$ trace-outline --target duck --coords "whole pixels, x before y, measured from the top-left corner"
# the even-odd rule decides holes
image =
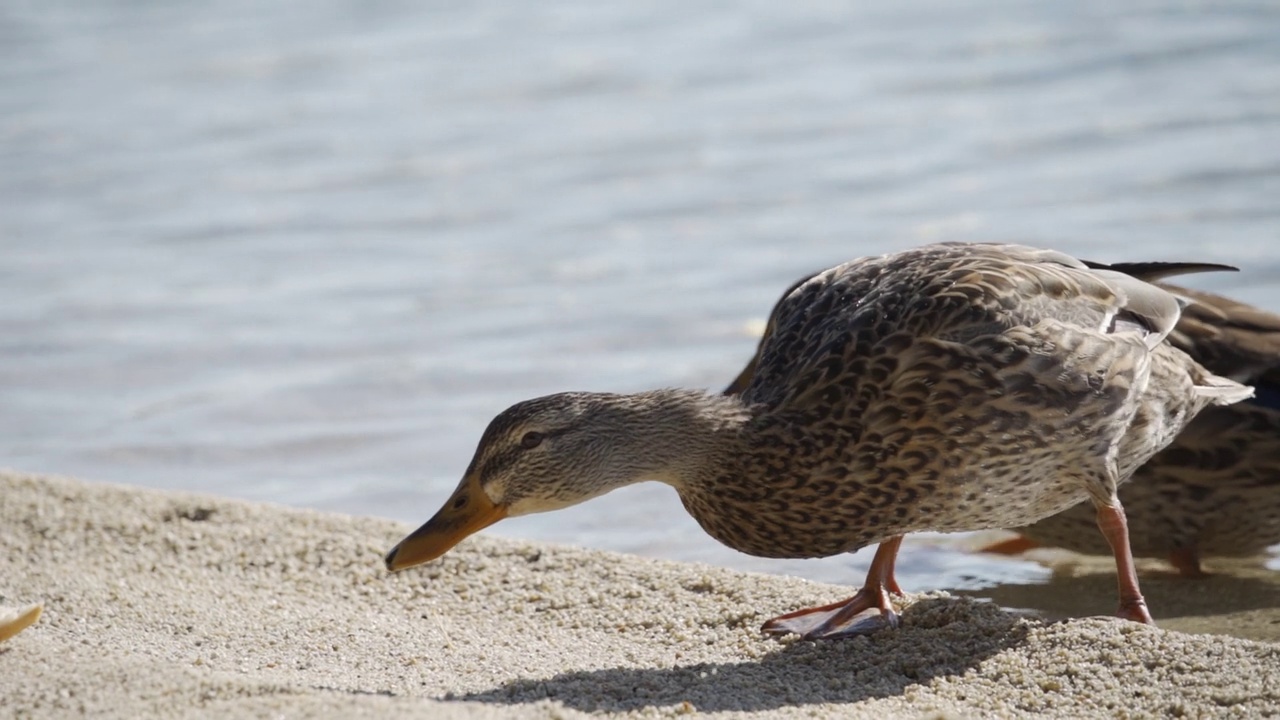
[[[436,559],[462,540],[504,518],[561,509],[641,481],[659,481],[674,488],[684,508],[713,539],[746,554],[778,558],[828,557],[878,544],[864,584],[848,599],[782,614],[763,623],[764,634],[817,640],[862,635],[900,624],[891,596],[903,595],[893,569],[904,535],[924,531],[949,532],[1024,526],[1089,500],[1117,564],[1120,618],[1152,624],[1135,572],[1118,486],[1205,408],[1250,398],[1252,388],[1210,372],[1165,340],[1182,314],[1177,296],[1123,272],[1090,266],[1066,253],[1020,245],[941,243],[845,262],[806,279],[778,304],[746,385],[737,394],[670,388],[631,393],[565,392],[517,402],[490,421],[457,487],[435,514],[386,553],[385,566],[394,573]],[[1223,266],[1190,265],[1180,270],[1227,269]]]
[[[1136,557],[1165,558],[1183,578],[1204,577],[1202,557],[1254,557],[1280,542],[1280,315],[1215,294],[1161,281],[1171,266],[1163,263],[1117,263],[1110,265],[1084,260],[1090,267],[1120,271],[1159,286],[1185,301],[1183,310],[1167,341],[1214,373],[1255,386],[1255,396],[1244,403],[1208,407],[1182,430],[1173,442],[1144,463],[1118,491],[1129,525],[1131,550]],[[1022,528],[1008,528],[1018,535],[980,548],[984,552],[1014,556],[1045,545],[1091,555],[1107,555],[1111,550],[1102,535],[1092,531],[1096,521],[1092,506],[1086,502]],[[723,392],[739,394],[754,374],[758,352]],[[813,275],[807,275],[786,288],[782,299]],[[775,304],[769,324],[778,310]]]
[[[1136,556],[1165,558],[1183,578],[1204,578],[1203,557],[1238,558],[1258,556],[1280,541],[1280,315],[1212,293],[1157,282],[1167,291],[1191,300],[1167,340],[1214,373],[1255,386],[1255,397],[1237,404],[1207,407],[1182,430],[1173,442],[1136,470],[1118,492],[1129,519],[1131,549]],[[987,551],[1013,555],[1040,546],[1058,547],[1084,554],[1104,554],[1109,550],[1087,529],[1092,520],[1089,507],[1079,505],[1025,527],[1011,529],[1019,535],[983,548]],[[1150,278],[1140,270],[1129,270],[1139,278]]]
[[[1089,268],[1122,272],[1171,292],[1182,301],[1183,311],[1166,340],[1214,373],[1256,386],[1255,395],[1246,402],[1208,407],[1184,428],[1171,444],[1144,463],[1118,491],[1129,526],[1131,551],[1138,557],[1166,557],[1182,576],[1203,577],[1200,556],[1243,557],[1256,555],[1280,541],[1280,395],[1280,316],[1215,294],[1162,282],[1165,276],[1227,268],[1213,264],[1148,262],[1108,264],[1081,260]],[[1087,554],[1104,555],[1112,551],[1105,537],[1093,531],[1097,521],[1092,503],[1085,502],[1024,528],[1009,528],[1019,535],[981,548],[985,552],[1013,555],[1045,545]],[[772,309],[756,353],[723,392],[727,396],[741,393],[754,376],[765,340],[772,332],[781,305],[793,291],[815,276],[810,273],[790,285]]]

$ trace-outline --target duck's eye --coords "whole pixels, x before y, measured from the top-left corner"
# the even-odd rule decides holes
[[[543,441],[544,437],[542,433],[535,431],[529,431],[522,436],[521,443],[522,448],[527,449],[531,449],[537,447]]]

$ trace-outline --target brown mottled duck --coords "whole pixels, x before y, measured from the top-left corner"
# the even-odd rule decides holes
[[[1215,294],[1157,282],[1172,266],[1156,263],[1120,263],[1109,266],[1086,262],[1090,265],[1118,270],[1154,284],[1190,301],[1167,340],[1214,373],[1256,386],[1256,397],[1247,402],[1206,408],[1165,448],[1140,467],[1118,491],[1128,521],[1131,549],[1135,556],[1166,558],[1186,577],[1202,577],[1201,557],[1251,557],[1280,542],[1280,316]],[[1093,530],[1097,518],[1091,503],[1085,502],[1024,528],[1015,528],[1021,535],[983,549],[1013,555],[1045,544],[1087,554],[1106,554],[1112,551],[1104,538]],[[757,358],[753,358],[724,393],[738,394],[751,379]],[[808,280],[806,276],[785,291],[783,297]]]
[[[1280,316],[1214,294],[1166,285],[1167,290],[1192,299],[1168,340],[1214,373],[1256,386],[1256,397],[1250,401],[1207,409],[1188,424],[1172,443],[1140,467],[1118,491],[1129,521],[1131,546],[1135,555],[1167,558],[1184,577],[1202,576],[1201,557],[1251,557],[1280,542]],[[1040,544],[1060,547],[1087,554],[1104,554],[1109,550],[1096,534],[1085,530],[1093,522],[1090,508],[1080,505],[1016,531],[1022,536],[987,549],[1000,552],[1018,552]]]
[[[1207,406],[1244,400],[1252,389],[1209,372],[1163,340],[1180,317],[1180,303],[1172,294],[1120,272],[1094,268],[1060,252],[1008,245],[942,244],[844,263],[808,279],[780,302],[749,382],[738,396],[668,389],[626,395],[570,392],[519,402],[490,422],[459,485],[437,514],[387,553],[386,566],[395,571],[435,559],[467,536],[505,517],[563,508],[642,480],[671,484],[692,516],[712,537],[739,551],[765,557],[825,557],[880,543],[864,586],[848,600],[790,613],[765,622],[764,632],[830,639],[898,624],[888,594],[899,592],[892,568],[904,533],[929,530],[947,532],[1028,525],[1088,498],[1117,561],[1121,617],[1151,623],[1132,563],[1117,486]]]

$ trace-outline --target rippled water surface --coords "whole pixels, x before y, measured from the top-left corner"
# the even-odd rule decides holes
[[[722,387],[753,351],[755,328],[781,290],[799,275],[853,257],[944,239],[1022,240],[1101,260],[1198,259],[1243,265],[1242,274],[1198,277],[1197,284],[1280,310],[1280,4],[937,2],[845,3],[454,3],[216,0],[206,3],[17,1],[0,6],[0,465],[421,522],[456,483],[488,418],[517,399],[567,389],[627,391],[659,386]],[[699,531],[668,488],[647,484],[553,515],[507,521],[493,532],[858,583],[871,552],[823,561],[764,562],[723,549]],[[951,538],[929,536],[908,545],[899,568],[906,587],[973,587],[1048,576],[1039,565],[965,555]]]

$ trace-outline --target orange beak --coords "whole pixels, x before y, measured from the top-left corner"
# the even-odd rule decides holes
[[[480,486],[478,479],[468,476],[460,484],[442,508],[429,521],[402,540],[386,555],[385,562],[388,570],[397,571],[433,560],[441,556],[462,540],[469,536],[507,516],[507,507],[493,503]]]

